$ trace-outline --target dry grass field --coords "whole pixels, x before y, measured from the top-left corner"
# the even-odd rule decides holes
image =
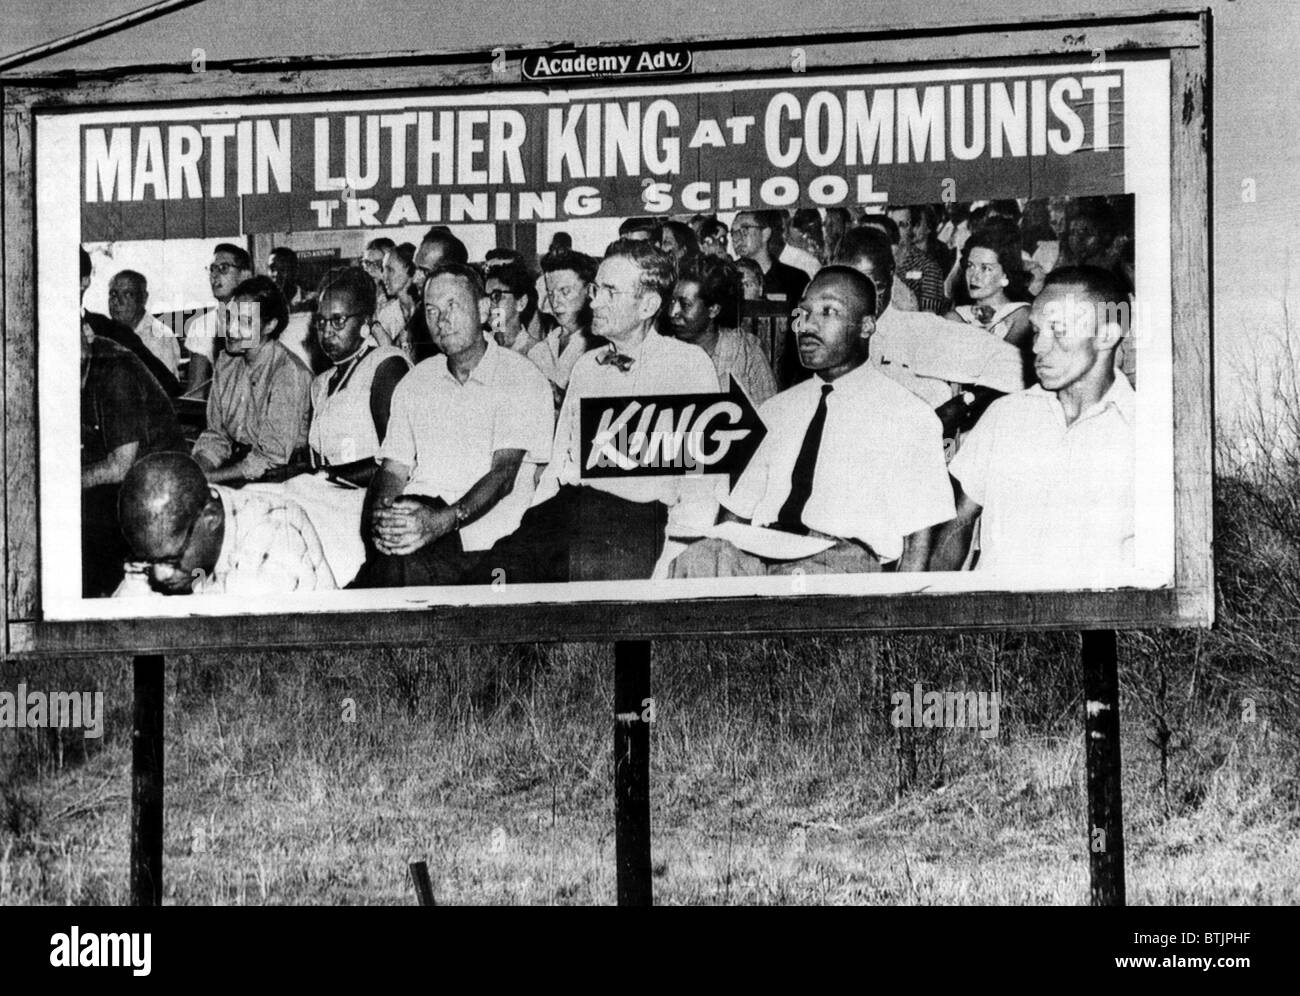
[[[1047,635],[664,644],[655,648],[656,719],[651,732],[655,891],[659,903],[1081,904],[1087,902],[1088,876],[1077,636]],[[609,647],[532,648],[172,660],[168,680],[166,899],[175,904],[412,903],[407,862],[428,860],[439,903],[581,904],[613,902],[612,663]],[[1121,637],[1129,901],[1139,903],[1295,903],[1300,901],[1300,821],[1294,637],[1281,629],[1242,629],[1230,614],[1214,633]],[[16,730],[0,734],[5,770],[0,830],[0,902],[119,904],[127,899],[130,693],[129,661],[55,664],[38,672],[42,686],[104,689],[108,713],[103,741]],[[1002,689],[1000,736],[983,740],[972,730],[897,731],[889,724],[889,693],[919,680],[933,688]],[[0,687],[38,683],[34,669],[10,666]],[[1242,722],[1245,698],[1255,703],[1254,721]]]

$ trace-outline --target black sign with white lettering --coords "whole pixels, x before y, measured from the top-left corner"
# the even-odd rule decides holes
[[[612,77],[634,77],[684,74],[689,71],[692,63],[691,51],[681,46],[648,46],[627,49],[604,48],[562,50],[523,57],[522,70],[525,79],[533,81],[567,80]]]
[[[580,399],[580,449],[583,479],[716,474],[728,474],[733,485],[749,462],[768,431],[742,387],[732,377],[728,392],[712,394],[673,394]]]

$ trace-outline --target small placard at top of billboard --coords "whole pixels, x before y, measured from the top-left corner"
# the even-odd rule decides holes
[[[618,49],[608,48],[570,49],[528,56],[522,60],[523,78],[532,81],[573,80],[618,77],[641,77],[685,74],[691,69],[692,53],[683,46],[644,46]]]

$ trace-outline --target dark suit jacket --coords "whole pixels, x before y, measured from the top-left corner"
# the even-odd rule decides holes
[[[137,356],[169,397],[177,397],[183,392],[182,385],[161,360],[151,352],[135,332],[124,325],[102,314],[86,311],[83,318],[84,322],[89,325],[96,336],[109,339],[128,349]]]

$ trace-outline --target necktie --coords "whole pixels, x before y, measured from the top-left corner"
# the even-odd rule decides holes
[[[802,515],[812,490],[819,449],[827,415],[827,398],[832,389],[832,385],[824,383],[818,406],[809,425],[793,469],[790,492],[778,515],[776,526],[786,531],[807,534],[808,528],[802,523]]]

